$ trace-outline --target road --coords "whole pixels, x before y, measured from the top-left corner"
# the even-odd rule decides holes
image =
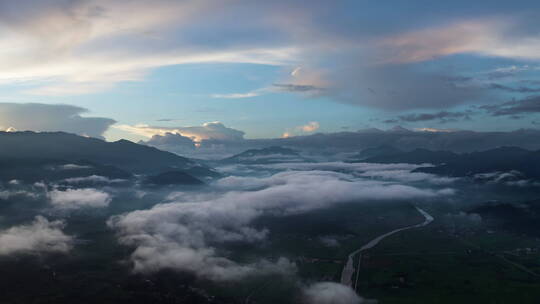
[[[374,247],[385,238],[399,232],[406,230],[425,226],[432,222],[434,219],[432,216],[419,207],[415,207],[424,217],[425,219],[422,223],[396,229],[384,234],[377,237],[366,244],[360,248],[349,254],[346,264],[342,272],[341,279],[341,284],[354,287],[352,284],[352,277],[355,271],[354,264],[353,260],[355,255],[360,254],[364,251],[370,249]],[[359,261],[357,269],[360,265],[360,261]]]

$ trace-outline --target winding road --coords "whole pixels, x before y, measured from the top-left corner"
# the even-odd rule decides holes
[[[374,247],[381,241],[385,238],[398,232],[414,228],[422,227],[427,225],[435,219],[432,216],[422,209],[418,207],[414,207],[424,216],[425,220],[422,223],[401,228],[396,229],[384,234],[377,237],[366,244],[360,248],[349,254],[347,262],[342,272],[341,279],[341,284],[353,287],[352,284],[352,277],[355,271],[353,263],[354,256],[366,250],[370,249]],[[359,269],[361,258],[361,256],[357,267]]]

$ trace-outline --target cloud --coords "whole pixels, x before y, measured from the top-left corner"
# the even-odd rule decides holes
[[[365,302],[362,298],[358,296],[354,290],[348,286],[343,285],[338,283],[330,282],[320,282],[304,288],[303,293],[304,300],[306,304],[359,304]]]
[[[237,99],[250,98],[259,96],[271,93],[280,93],[284,92],[293,93],[298,93],[309,94],[313,96],[319,95],[323,93],[325,89],[314,85],[309,84],[296,84],[288,83],[286,84],[274,84],[270,87],[266,87],[244,93],[217,94],[209,95],[213,98],[232,99]],[[298,76],[299,72],[295,74],[291,73],[292,76]]]
[[[199,21],[205,19],[218,24],[235,15],[236,2],[229,5],[208,1],[180,1],[158,0],[150,4],[142,0],[112,2],[103,0],[73,1],[52,0],[36,5],[31,1],[24,0],[16,3],[2,1],[0,12],[0,35],[5,38],[0,40],[0,57],[8,60],[0,60],[0,82],[29,81],[38,81],[47,83],[28,92],[33,94],[46,95],[86,94],[108,89],[118,82],[141,81],[149,69],[178,64],[220,62],[249,63],[279,65],[289,62],[297,52],[293,46],[275,43],[270,44],[258,38],[251,43],[245,43],[237,33],[241,30],[234,26],[221,26],[230,42],[221,40],[219,45],[210,45],[207,38],[210,34]],[[245,17],[246,22],[252,23],[252,32],[265,26]]]
[[[413,164],[399,164],[356,163],[336,162],[300,163],[289,162],[291,163],[272,164],[266,165],[256,165],[253,167],[262,168],[268,168],[284,170],[295,170],[299,171],[310,170],[317,170],[335,172],[344,172],[355,176],[381,180],[402,182],[402,183],[425,182],[435,185],[446,185],[454,182],[458,179],[411,171],[421,167],[432,166],[428,164],[417,165]],[[221,184],[228,182],[228,178],[224,178],[217,182]],[[230,179],[238,179],[238,177],[230,177]]]
[[[488,105],[480,106],[480,108],[485,110],[493,116],[513,116],[521,114],[529,114],[540,113],[540,96],[532,96],[519,100],[514,100],[500,104],[492,105]]]
[[[61,131],[98,138],[102,138],[103,133],[112,125],[116,122],[112,119],[96,117],[84,117],[80,115],[89,111],[87,109],[75,106],[67,105],[55,105],[31,103],[20,104],[16,103],[0,103],[0,129],[5,129],[14,128],[20,131],[28,130],[37,131]]]
[[[37,193],[33,191],[17,190],[0,190],[0,199],[5,200],[7,200],[16,197],[25,197],[33,199],[37,199],[40,195]]]
[[[540,67],[527,64],[522,65],[513,65],[504,67],[500,67],[486,72],[486,76],[487,80],[498,80],[516,76],[517,75],[522,72],[538,70],[540,69]],[[537,82],[535,81],[530,82],[534,84]],[[524,81],[527,82],[529,81]]]
[[[0,255],[7,255],[21,253],[28,253],[35,254],[53,252],[66,253],[72,248],[73,242],[73,237],[63,233],[62,229],[65,224],[61,221],[49,221],[45,218],[41,216],[36,216],[35,220],[30,224],[17,226],[4,230],[0,231]]]
[[[273,87],[278,91],[290,92],[295,93],[316,93],[322,91],[324,91],[324,88],[317,87],[313,85],[309,85],[289,84],[273,84]]]
[[[299,127],[299,129],[303,131],[304,132],[313,132],[319,129],[320,125],[318,122],[312,121],[314,122],[310,122],[307,124]]]
[[[516,31],[517,20],[509,18],[486,18],[473,20],[460,21],[434,28],[423,29],[385,38],[379,41],[380,46],[386,48],[388,51],[382,61],[399,63],[431,60],[437,57],[457,54],[472,53],[487,56],[493,56],[509,58],[517,58],[535,60],[540,59],[540,56],[536,50],[540,47],[540,40],[536,37],[527,33]]]
[[[536,28],[533,18],[517,18],[518,7],[505,8],[506,18],[493,16],[486,7],[477,7],[472,11],[485,12],[465,20],[460,14],[435,14],[437,22],[425,22],[425,12],[417,9],[382,23],[369,17],[379,14],[389,16],[393,14],[384,7],[355,3],[337,6],[325,1],[312,1],[309,6],[300,1],[253,2],[241,0],[224,3],[213,1],[181,1],[159,0],[150,3],[141,0],[112,2],[103,0],[73,1],[52,0],[36,5],[29,0],[15,2],[3,1],[0,12],[0,79],[1,83],[25,83],[26,93],[45,95],[87,94],[109,89],[122,82],[143,81],[150,71],[160,67],[185,64],[220,63],[248,63],[280,66],[289,71],[286,76],[276,79],[267,87],[253,91],[212,94],[216,98],[248,98],[276,92],[302,93],[308,97],[324,96],[336,101],[388,110],[419,109],[438,109],[489,97],[489,90],[471,81],[456,81],[462,77],[458,71],[435,65],[427,68],[419,63],[439,57],[460,54],[473,54],[486,57],[494,56],[519,60],[537,60],[538,38],[530,28]],[[447,4],[456,12],[470,7],[462,2]],[[344,13],[343,9],[356,13]]]
[[[89,169],[93,166],[85,165],[69,164],[65,164],[58,167],[61,170],[72,170]]]
[[[512,87],[500,84],[494,83],[493,83],[489,85],[489,88],[494,89],[515,93],[538,93],[540,92],[540,88],[535,88],[522,86],[518,87]]]
[[[283,133],[281,137],[283,138],[287,138],[300,134],[305,133],[309,133],[314,132],[320,128],[320,124],[315,121],[311,121],[313,122],[308,122],[307,124],[295,127],[294,129],[289,129]]]
[[[141,141],[140,143],[158,148],[159,149],[179,154],[193,153],[196,147],[196,143],[193,138],[187,137],[177,133],[166,133],[163,135],[153,135],[149,140],[145,141]]]
[[[329,72],[329,83],[327,94],[339,102],[391,111],[399,111],[415,109],[441,109],[480,100],[488,93],[487,89],[474,82],[462,82],[456,83],[451,72],[435,66],[431,69],[423,69],[413,64],[396,64],[368,65],[356,62]]]
[[[262,94],[261,92],[253,91],[252,92],[242,93],[221,94],[212,94],[211,97],[214,98],[233,99],[238,99],[249,98],[259,96]]]
[[[224,140],[232,141],[243,140],[244,132],[231,128],[227,127],[220,122],[209,122],[202,125],[203,126],[179,127],[163,127],[143,125],[137,125],[133,126],[125,125],[119,125],[114,127],[131,133],[147,137],[152,137],[156,135],[167,137],[167,134],[176,134],[186,137],[191,138],[193,141],[198,142],[209,139]],[[159,141],[155,137],[153,141],[154,142]],[[182,139],[182,143],[187,142]],[[167,138],[171,138],[170,135]]]
[[[440,122],[444,122],[453,121],[457,119],[470,119],[471,112],[457,112],[441,111],[434,113],[429,113],[413,114],[403,115],[399,116],[399,120],[407,122],[418,122],[423,121],[440,120]]]
[[[475,174],[473,177],[476,181],[484,182],[490,184],[502,184],[507,186],[528,187],[536,187],[540,186],[540,181],[530,180],[532,179],[527,179],[525,175],[519,171],[514,170],[506,172],[492,172]]]
[[[107,177],[103,176],[95,175],[90,175],[92,176],[67,178],[63,180],[66,183],[70,184],[91,183],[103,183],[107,184],[116,183],[122,183],[128,181],[125,179],[111,179]]]
[[[108,193],[96,189],[89,188],[85,189],[68,189],[64,191],[58,190],[53,190],[48,193],[49,198],[52,205],[57,208],[66,210],[84,208],[102,208],[108,206],[112,199]]]
[[[319,238],[319,240],[324,246],[329,247],[338,247],[340,246],[340,242],[339,241],[336,237],[328,236],[323,236]]]
[[[291,272],[295,267],[285,259],[279,259],[273,262],[266,260],[241,265],[225,257],[215,246],[222,243],[237,242],[259,243],[266,239],[269,230],[262,228],[256,228],[250,225],[257,218],[264,215],[280,216],[303,213],[345,202],[358,202],[380,200],[426,199],[433,197],[451,195],[446,189],[440,190],[421,189],[404,185],[359,179],[347,174],[321,171],[281,172],[270,177],[227,178],[218,182],[219,187],[232,191],[196,196],[187,196],[183,195],[171,197],[175,201],[163,204],[159,204],[148,210],[135,211],[127,214],[112,217],[107,223],[116,230],[120,243],[134,246],[135,250],[131,256],[135,271],[150,272],[165,268],[171,268],[194,273],[199,276],[216,280],[229,280],[256,273],[275,272]]]

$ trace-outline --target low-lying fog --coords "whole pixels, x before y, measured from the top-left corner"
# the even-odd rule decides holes
[[[111,263],[120,263],[132,273],[145,275],[165,270],[172,270],[193,275],[195,280],[202,280],[218,286],[259,276],[276,275],[292,279],[294,299],[314,303],[359,303],[361,300],[352,289],[339,283],[306,277],[299,273],[298,256],[286,251],[281,253],[273,244],[273,221],[298,215],[309,215],[320,210],[332,217],[332,209],[345,204],[354,206],[358,210],[375,205],[419,205],[437,213],[436,217],[443,223],[466,225],[481,225],[482,219],[478,214],[466,213],[466,209],[497,195],[488,193],[485,185],[472,185],[459,179],[412,171],[422,165],[335,162],[290,162],[266,164],[225,164],[215,168],[225,176],[201,186],[181,186],[149,187],[137,181],[127,184],[122,180],[113,180],[100,176],[83,176],[49,184],[42,182],[27,184],[14,180],[2,185],[0,193],[1,224],[0,239],[0,255],[4,261],[21,256],[45,257],[49,254],[69,257],[82,249],[99,253],[107,234],[123,250],[124,256],[113,256]],[[310,235],[309,239],[325,250],[338,250],[347,235],[327,234],[322,231],[320,235]],[[371,226],[358,228],[369,231]],[[483,200],[477,200],[481,192]],[[67,167],[58,170],[71,170]]]

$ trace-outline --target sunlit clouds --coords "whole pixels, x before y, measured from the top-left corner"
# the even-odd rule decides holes
[[[208,122],[210,123],[205,123],[201,126],[183,127],[162,127],[143,125],[137,125],[133,126],[125,125],[116,125],[115,128],[145,137],[150,138],[156,135],[160,136],[164,136],[168,134],[178,134],[192,139],[193,141],[198,142],[208,139],[231,140],[236,140],[243,139],[244,132],[227,127],[219,122]]]

